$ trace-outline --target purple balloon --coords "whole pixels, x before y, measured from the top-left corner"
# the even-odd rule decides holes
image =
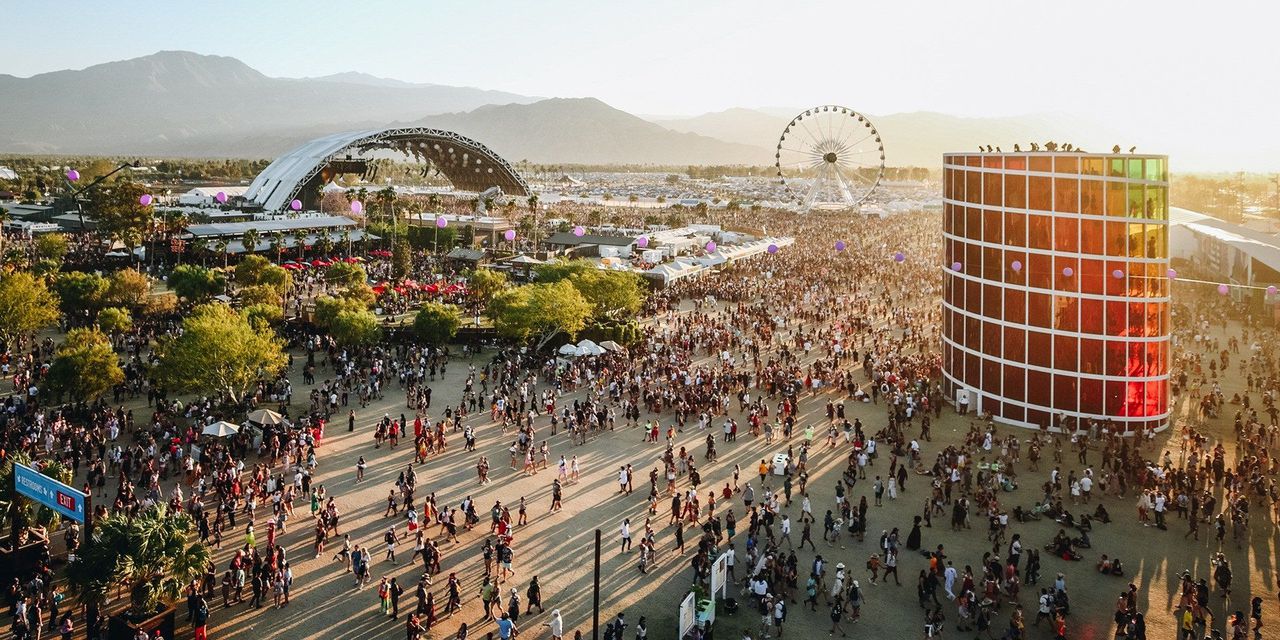
[[[717,244],[713,241],[709,241],[705,246],[705,248],[708,253],[714,253],[717,249]]]
[[[574,227],[572,231],[573,235],[577,237],[581,237],[585,235],[585,229],[580,225]]]
[[[143,206],[149,206],[153,203],[153,198],[151,194],[143,194],[139,199],[139,203]]]
[[[1124,271],[1120,269],[1115,269],[1112,273],[1113,278],[1118,279],[1122,279],[1124,276]]]
[[[1267,295],[1272,296],[1276,295],[1277,291],[1278,290],[1276,286],[1272,285],[1267,287],[1266,291]]]
[[[962,268],[962,263],[958,261],[952,263],[951,268],[954,271],[960,271]]]
[[[438,216],[436,220],[436,226],[439,228],[445,228],[448,223],[446,218],[442,216]]]
[[[80,177],[80,173],[74,169],[70,169],[66,174],[67,179],[72,182],[78,181]]]
[[[350,203],[350,209],[353,213],[358,214],[362,212],[363,208],[362,202],[358,200],[355,200]]]
[[[649,238],[643,235],[636,238],[636,245],[640,248],[646,248],[649,243]]]
[[[295,211],[300,211],[303,205],[300,199],[293,199],[290,204],[290,208]]]
[[[516,237],[516,232],[513,230],[508,230],[504,232],[504,236],[505,240],[509,241],[514,241]]]
[[[1176,279],[1178,274],[1177,275],[1177,271],[1174,269],[1170,268],[1167,273],[1168,278],[1171,279]]]
[[[1068,266],[1063,268],[1062,272],[1064,277],[1072,277],[1074,272],[1072,268]]]
[[[1011,263],[1011,267],[1014,272],[1020,272],[1023,266],[1021,262],[1017,260],[1015,260]]]
[[[1229,293],[1229,286],[1226,284],[1221,284],[1216,288],[1220,294],[1225,295]]]
[[[835,249],[839,252],[843,252],[846,248],[846,243],[842,240],[838,240],[835,244]]]
[[[905,254],[900,251],[894,254],[893,258],[896,262],[901,263],[905,261]]]
[[[220,191],[215,194],[215,199],[218,203],[223,204],[227,202],[227,196],[225,192]]]
[[[778,251],[778,246],[775,244],[770,244],[767,248],[767,252],[770,254],[776,254]]]

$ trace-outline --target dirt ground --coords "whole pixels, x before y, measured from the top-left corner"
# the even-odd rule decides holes
[[[476,500],[482,523],[475,531],[461,533],[459,545],[442,541],[444,573],[457,571],[464,581],[464,610],[442,620],[429,637],[451,639],[462,622],[470,624],[472,639],[496,629],[482,621],[477,593],[483,572],[479,551],[488,531],[486,512],[496,499],[513,506],[523,496],[529,503],[529,524],[516,528],[515,578],[502,587],[517,587],[522,598],[530,577],[538,575],[547,612],[519,617],[523,638],[549,638],[544,624],[555,607],[563,613],[568,638],[578,629],[591,638],[593,531],[603,530],[601,624],[622,611],[631,625],[625,637],[633,638],[636,621],[647,617],[650,638],[675,638],[678,605],[691,583],[688,555],[677,557],[663,499],[655,522],[660,556],[657,569],[641,574],[635,553],[619,553],[619,525],[627,517],[639,533],[646,516],[647,475],[663,454],[662,444],[643,444],[640,429],[619,429],[574,447],[563,432],[551,437],[543,418],[537,438],[550,440],[552,468],[529,477],[508,467],[510,438],[502,436],[485,411],[467,420],[478,429],[478,452],[464,453],[460,436],[454,436],[448,452],[418,467],[419,493],[435,492],[439,504],[456,505],[468,495]],[[320,558],[314,560],[304,501],[283,538],[295,575],[291,604],[280,610],[250,610],[243,604],[224,609],[219,595],[211,605],[210,638],[403,638],[404,623],[379,614],[375,585],[380,576],[396,576],[406,589],[402,609],[412,610],[421,565],[406,562],[413,545],[408,539],[398,547],[399,564],[382,561],[381,535],[392,522],[404,530],[404,518],[383,518],[385,496],[414,454],[410,446],[374,449],[372,423],[384,414],[406,412],[403,393],[392,384],[384,398],[363,409],[355,406],[359,427],[349,434],[342,419],[326,431],[316,481],[338,500],[345,534],[376,549],[371,571],[375,586],[355,590],[350,574],[330,559],[340,539]],[[1211,529],[1202,529],[1200,542],[1184,539],[1186,524],[1171,516],[1167,532],[1139,525],[1133,498],[1104,499],[1115,521],[1096,526],[1083,562],[1066,562],[1044,553],[1042,585],[1064,572],[1072,602],[1067,635],[1079,638],[1109,638],[1114,600],[1131,580],[1137,585],[1151,638],[1173,638],[1176,630],[1172,612],[1178,575],[1184,570],[1208,577],[1211,553],[1216,550]],[[900,528],[904,540],[927,495],[924,479],[913,475],[897,499],[871,509],[865,543],[844,537],[844,547],[829,547],[820,540],[821,521],[815,527],[818,550],[830,563],[843,562],[861,583],[867,600],[860,623],[846,626],[854,636],[923,637],[922,613],[915,599],[915,579],[928,562],[915,552],[902,551],[899,569],[903,586],[872,585],[864,568],[882,529]],[[1246,610],[1254,593],[1265,598],[1265,620],[1276,619],[1273,529],[1257,515],[1248,546],[1226,545],[1238,585],[1228,601],[1215,597],[1213,627],[1223,629],[1231,610]],[[738,463],[744,480],[753,478],[757,462],[785,449],[785,443],[768,444],[744,434],[734,443],[719,443],[719,461],[702,465],[703,489],[723,486]],[[951,532],[946,515],[924,530],[923,549],[944,545],[957,566],[979,565],[983,551],[990,549],[984,521],[977,517],[972,531]],[[820,445],[811,457],[809,491],[818,518],[834,504],[834,487],[845,466],[846,444],[832,451]],[[582,467],[581,481],[565,487],[563,511],[548,515],[555,459],[576,454]],[[812,613],[796,604],[790,606],[784,636],[825,636],[831,624],[824,609]],[[939,449],[960,439],[969,422],[948,408],[933,428],[934,441],[923,443],[923,460],[931,460]],[[1020,490],[1003,496],[1006,505],[1031,505],[1053,464],[1048,452],[1037,474],[1020,469]],[[469,361],[456,359],[433,385],[435,406],[458,399]],[[758,615],[743,609],[734,616],[720,615],[715,636],[739,640],[748,628],[757,639]],[[1059,527],[1050,520],[1010,525],[1030,549],[1047,543]],[[873,431],[883,424],[883,406],[845,401],[847,416],[860,418]],[[1051,638],[1049,625],[1033,628],[1036,592],[1030,584],[1021,593],[1031,638]],[[802,398],[802,424],[824,424],[825,394]],[[1100,576],[1092,567],[1101,553],[1123,559],[1128,572],[1125,578]],[[619,465],[635,466],[635,493],[620,496],[616,481]],[[704,437],[694,424],[677,441],[701,457]],[[1230,411],[1205,427],[1213,437],[1230,439]],[[492,483],[480,487],[474,467],[481,453],[490,457]],[[223,568],[241,536],[231,531],[216,559]],[[355,461],[362,454],[370,465],[364,483],[354,484]],[[433,578],[438,612],[443,609],[445,574]],[[945,636],[956,635],[954,607],[947,604]],[[860,481],[852,490],[851,501],[871,492],[871,481]],[[1005,604],[992,627],[1003,630],[1011,605]],[[741,499],[716,506],[719,514],[731,506],[742,519]],[[1244,385],[1234,377],[1224,382],[1228,397]],[[1061,472],[1081,468],[1068,450]],[[887,457],[882,455],[868,477],[887,470]],[[799,551],[800,567],[810,566],[814,552]],[[1187,413],[1186,398],[1175,398],[1179,417]],[[299,376],[294,398],[307,397]],[[1176,431],[1172,428],[1156,440],[1160,447]],[[798,502],[785,510],[798,522]]]

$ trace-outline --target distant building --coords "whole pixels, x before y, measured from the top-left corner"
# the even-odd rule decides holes
[[[944,222],[943,367],[945,391],[950,398],[1002,423],[1035,428],[1043,426],[1066,427],[1089,420],[1108,421],[1125,430],[1168,427],[1170,346],[1168,170],[1166,156],[1030,152],[944,155]]]
[[[229,200],[242,198],[247,190],[248,186],[213,186],[209,187],[196,187],[178,196],[179,205],[198,206],[215,206],[219,204],[216,199],[217,194],[221,191]]]
[[[6,166],[0,166],[0,180],[18,180],[19,176],[16,171]]]

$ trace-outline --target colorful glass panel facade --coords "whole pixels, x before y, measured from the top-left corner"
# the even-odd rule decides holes
[[[952,399],[967,392],[971,410],[990,414],[999,422],[1027,427],[1058,426],[1063,416],[1111,422],[1125,430],[1164,429],[1169,419],[1168,173],[1166,156],[1035,152],[944,155],[944,230],[943,363],[945,387]]]

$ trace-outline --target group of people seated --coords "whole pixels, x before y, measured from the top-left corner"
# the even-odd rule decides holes
[[[1096,566],[1097,571],[1103,574],[1117,576],[1122,576],[1124,572],[1120,558],[1109,558],[1106,554],[1102,554]]]

